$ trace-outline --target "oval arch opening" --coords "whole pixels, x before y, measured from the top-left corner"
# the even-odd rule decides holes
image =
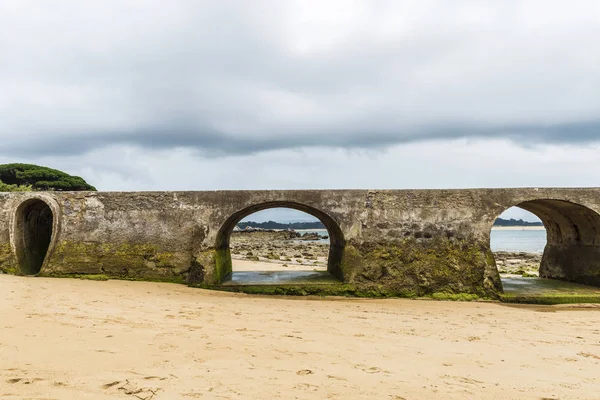
[[[343,277],[341,266],[345,242],[342,232],[337,222],[329,215],[317,209],[300,203],[290,202],[268,202],[251,206],[243,209],[230,216],[218,232],[216,242],[217,255],[216,260],[216,271],[219,283],[231,280],[234,271],[231,253],[231,237],[234,230],[240,230],[238,223],[248,217],[260,211],[272,209],[288,209],[300,211],[309,215],[320,221],[326,230],[329,243],[328,249],[324,252],[327,254],[326,271],[330,276],[342,281]],[[297,265],[298,260],[284,255],[280,259],[276,253],[272,260],[266,260],[262,256],[260,261],[272,261],[276,263],[286,263],[292,272]],[[292,283],[292,281],[301,280],[301,275],[294,278],[284,278],[276,283]],[[289,237],[281,232],[284,237],[281,241],[289,241],[290,245],[296,240],[300,241],[300,237]],[[311,260],[319,259],[315,255],[310,254]],[[257,261],[256,255],[252,254],[247,258],[252,258]],[[317,261],[309,261],[306,265],[312,264]],[[274,230],[280,230],[281,226]],[[269,246],[266,242],[262,244]],[[241,235],[246,236],[247,232]],[[295,235],[300,235],[296,231]],[[295,275],[290,273],[290,277]]]
[[[600,214],[585,206],[564,200],[546,199],[539,199],[522,202],[514,206],[527,211],[539,218],[545,230],[545,242],[539,264],[539,277],[544,278],[562,280],[596,286],[600,286]],[[532,233],[532,228],[526,229],[522,226],[522,230],[517,229],[514,235],[534,241],[533,246],[541,246],[539,242],[543,237],[544,232]],[[494,232],[492,231],[490,244],[493,251],[499,248],[493,244]],[[527,245],[515,250],[527,253]],[[499,265],[500,272],[508,269],[503,265]],[[499,226],[495,222],[494,227]]]
[[[29,199],[19,205],[16,211],[15,219],[14,232],[15,248],[19,267],[22,274],[27,275],[37,275],[41,270],[47,255],[50,245],[53,233],[53,228],[54,216],[52,210],[48,204],[40,199]]]

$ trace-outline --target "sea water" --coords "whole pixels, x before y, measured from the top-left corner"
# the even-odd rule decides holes
[[[533,253],[543,253],[546,242],[546,230],[542,229],[537,230],[517,229],[500,230],[492,229],[490,236],[490,244],[492,251],[522,252]]]

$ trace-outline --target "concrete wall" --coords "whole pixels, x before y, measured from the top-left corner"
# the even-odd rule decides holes
[[[228,236],[235,223],[245,216],[262,209],[276,207],[291,207],[310,213],[320,218],[328,227],[332,240],[329,270],[342,281],[364,288],[373,287],[395,295],[422,294],[443,291],[493,295],[502,289],[489,244],[490,230],[496,217],[509,207],[518,205],[535,213],[543,220],[548,230],[548,244],[542,261],[541,272],[543,276],[600,285],[600,188],[586,189],[494,189],[450,190],[218,191],[210,192],[82,192],[0,193],[0,270],[9,273],[22,273],[19,255],[24,251],[19,229],[19,206],[32,197],[46,202],[53,215],[53,232],[47,255],[40,270],[41,275],[97,274],[145,279],[162,279],[209,285],[219,284],[231,270],[228,246]]]

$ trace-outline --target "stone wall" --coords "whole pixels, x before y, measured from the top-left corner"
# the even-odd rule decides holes
[[[20,214],[19,207],[31,197],[45,202],[52,213],[52,236],[39,275],[51,276],[92,274],[139,279],[158,279],[217,286],[232,271],[228,246],[229,233],[240,219],[258,210],[275,207],[290,207],[313,214],[325,223],[331,236],[329,271],[345,283],[399,295],[420,295],[441,291],[492,296],[502,290],[489,242],[490,229],[498,215],[511,206],[519,205],[537,214],[548,228],[548,245],[543,258],[541,270],[543,276],[600,285],[600,189],[485,189],[439,190],[227,191],[199,192],[80,192],[0,193],[0,271],[17,274],[25,272],[23,261],[26,250],[19,225],[19,221],[34,217]]]

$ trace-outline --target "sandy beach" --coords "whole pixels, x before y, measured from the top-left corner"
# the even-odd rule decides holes
[[[0,275],[0,399],[248,399],[468,399],[597,399],[600,392],[600,308],[510,307],[493,303],[467,303],[388,299],[368,300],[261,297],[193,289],[182,285],[118,281],[91,281],[71,279],[29,278]]]

